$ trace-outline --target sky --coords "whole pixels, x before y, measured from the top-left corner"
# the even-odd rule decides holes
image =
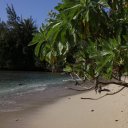
[[[7,19],[7,15],[6,10],[7,4],[10,5],[12,4],[18,16],[22,16],[24,18],[29,18],[31,15],[32,17],[35,22],[38,28],[39,27],[40,27],[42,23],[44,23],[46,18],[48,18],[48,13],[49,11],[54,9],[54,8],[57,4],[57,3],[61,1],[62,0],[0,0],[0,17],[2,21],[6,21]]]

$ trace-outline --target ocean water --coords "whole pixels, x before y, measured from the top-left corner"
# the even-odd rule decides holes
[[[58,73],[48,73],[38,72],[34,72],[28,71],[30,72],[24,71],[26,72],[22,71],[0,71],[0,95],[4,95],[6,94],[13,93],[21,91],[23,92],[24,91],[30,92],[31,91],[36,91],[43,90],[48,86],[52,86],[57,84],[59,85],[60,83],[60,85],[65,81],[71,78],[67,75]]]

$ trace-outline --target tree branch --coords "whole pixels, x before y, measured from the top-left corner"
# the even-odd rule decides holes
[[[108,82],[103,82],[99,81],[98,84],[108,85],[109,84],[113,84],[120,85],[126,87],[128,87],[128,83],[121,81],[116,82],[112,81]]]
[[[122,87],[122,88],[115,92],[111,93],[107,93],[104,95],[98,98],[87,98],[81,97],[81,99],[83,99],[88,100],[86,99],[91,100],[98,100],[106,96],[110,95],[114,95],[122,91],[125,87]]]

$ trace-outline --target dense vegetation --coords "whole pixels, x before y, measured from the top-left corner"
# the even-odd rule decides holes
[[[126,82],[121,81],[121,77],[128,74],[128,2],[125,0],[62,0],[62,2],[58,4],[55,8],[57,11],[57,13],[52,13],[47,23],[41,28],[39,33],[35,35],[30,45],[36,44],[35,52],[36,56],[39,56],[41,60],[45,60],[55,69],[61,66],[65,67],[63,71],[72,72],[78,76],[84,81],[87,79],[91,79],[96,80],[96,89],[100,83],[99,78],[111,79],[115,79],[117,80],[116,84],[120,84],[124,86],[128,86]]]
[[[26,19],[23,18],[18,16],[17,15],[13,7],[14,6],[7,6],[6,10],[7,12],[8,19],[7,22],[1,21],[0,22],[0,69],[18,69],[31,70],[35,68],[35,65],[36,59],[33,53],[34,51],[34,47],[28,47],[28,43],[32,40],[34,32],[35,33],[37,33],[37,28],[32,18],[31,17]]]

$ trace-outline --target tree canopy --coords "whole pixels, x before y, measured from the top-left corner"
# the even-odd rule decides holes
[[[83,81],[87,79],[94,79],[98,82],[100,77],[107,79],[115,79],[121,82],[121,77],[128,74],[128,14],[128,2],[125,0],[62,0],[62,2],[58,4],[55,8],[57,12],[49,18],[48,22],[41,28],[39,33],[35,35],[30,45],[36,44],[35,53],[41,60],[45,60],[53,66],[54,64],[55,68],[60,62],[63,63],[64,71],[73,72],[79,76]]]
[[[31,69],[34,67],[35,63],[35,57],[33,53],[34,51],[34,47],[28,47],[28,43],[32,40],[34,32],[35,33],[37,33],[37,28],[32,18],[31,17],[29,18],[24,19],[24,18],[18,16],[15,11],[13,7],[14,6],[7,6],[6,10],[7,12],[7,22],[1,21],[0,22],[0,68],[9,69]]]

